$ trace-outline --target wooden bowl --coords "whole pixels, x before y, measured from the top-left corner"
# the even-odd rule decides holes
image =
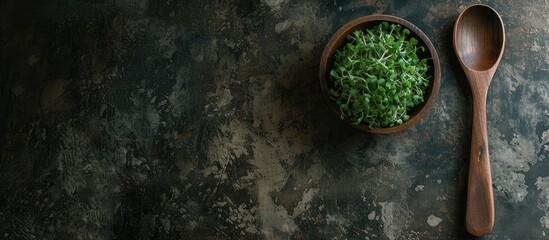
[[[329,90],[332,84],[329,73],[333,66],[333,57],[337,50],[344,46],[347,42],[346,36],[357,30],[362,30],[374,27],[382,22],[396,23],[410,30],[410,37],[414,37],[419,41],[418,45],[425,47],[426,52],[418,52],[418,58],[428,58],[427,63],[429,67],[427,74],[430,78],[429,86],[425,94],[424,102],[416,106],[408,111],[409,119],[400,125],[386,128],[370,128],[366,125],[361,125],[351,124],[347,119],[343,119],[356,128],[369,133],[388,134],[398,132],[410,127],[419,122],[428,112],[435,100],[439,90],[441,82],[441,78],[440,65],[438,55],[434,47],[426,35],[418,28],[406,20],[394,16],[377,14],[368,16],[361,17],[346,24],[335,33],[327,44],[323,52],[320,63],[320,82],[323,93],[334,113],[341,117],[341,110],[330,96]]]

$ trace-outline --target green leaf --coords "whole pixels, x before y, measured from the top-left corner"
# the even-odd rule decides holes
[[[354,88],[351,88],[350,90],[350,94],[349,92],[350,96],[353,96],[357,94],[358,92],[358,90]]]
[[[331,89],[329,90],[331,95],[335,97],[339,97],[340,95],[341,94],[333,89]]]
[[[412,39],[411,37],[409,41],[412,46],[413,46],[417,45],[418,41],[416,39],[412,37]]]

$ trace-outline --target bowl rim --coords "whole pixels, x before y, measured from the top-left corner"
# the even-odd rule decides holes
[[[435,101],[439,91],[441,83],[441,74],[439,57],[432,43],[427,36],[417,27],[405,19],[391,15],[379,14],[372,14],[374,15],[363,16],[355,19],[347,23],[334,33],[325,47],[321,57],[319,73],[320,83],[324,97],[335,114],[341,116],[341,111],[330,97],[328,84],[329,72],[328,66],[330,65],[334,54],[345,42],[344,38],[353,31],[365,28],[360,28],[361,25],[373,22],[387,22],[400,24],[404,27],[409,29],[412,34],[420,38],[420,42],[424,46],[431,56],[433,71],[429,85],[430,96],[420,105],[413,108],[418,112],[400,125],[386,128],[370,128],[366,125],[357,125],[350,123],[346,118],[344,121],[356,128],[369,133],[388,134],[402,131],[418,123],[421,119],[425,117]]]

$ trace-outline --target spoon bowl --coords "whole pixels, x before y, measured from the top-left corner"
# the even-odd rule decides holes
[[[471,70],[480,71],[486,71],[492,67],[497,66],[503,52],[505,38],[503,25],[500,16],[491,8],[484,5],[474,5],[464,10],[458,19],[454,33],[456,52],[464,65]]]
[[[491,233],[494,223],[494,209],[490,161],[488,147],[488,138],[486,124],[486,102],[489,85],[503,54],[505,42],[505,34],[503,22],[498,13],[490,7],[480,4],[476,4],[468,7],[460,14],[454,26],[453,37],[454,50],[467,78],[471,89],[473,106],[472,107],[473,113],[471,143],[466,210],[466,228],[469,233],[476,236],[481,236]]]

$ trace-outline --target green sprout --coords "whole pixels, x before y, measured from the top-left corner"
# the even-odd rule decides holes
[[[414,37],[409,37],[410,31],[398,24],[391,24],[384,22],[370,29],[356,31],[347,36],[348,43],[336,52],[334,59],[334,67],[330,72],[333,87],[329,90],[331,96],[341,110],[341,119],[347,118],[353,124],[364,124],[372,128],[384,128],[399,125],[409,119],[408,110],[424,102],[424,94],[429,84],[429,78],[426,74],[428,69],[427,59],[419,59],[417,55],[418,51],[424,52],[425,48],[418,45],[418,41]]]

